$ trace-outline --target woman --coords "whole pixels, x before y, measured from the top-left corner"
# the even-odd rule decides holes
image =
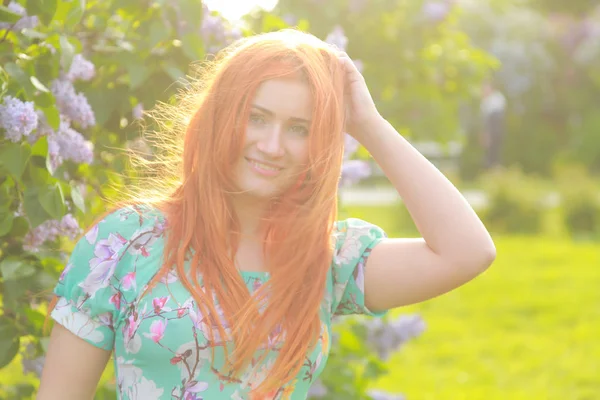
[[[173,190],[123,205],[108,214],[79,240],[56,288],[56,304],[50,316],[55,320],[39,392],[38,400],[91,398],[112,351],[120,399],[305,399],[309,388],[324,367],[330,348],[331,316],[358,313],[380,316],[390,309],[430,299],[464,284],[485,270],[495,258],[495,248],[488,232],[458,190],[382,118],[375,106],[363,78],[348,56],[308,34],[287,30],[245,38],[223,51],[197,90],[183,99],[194,108],[182,138],[181,174]],[[335,222],[337,189],[343,155],[344,131],[365,145],[401,195],[424,239],[387,238],[381,228],[355,218]],[[167,113],[172,123],[180,120]]]

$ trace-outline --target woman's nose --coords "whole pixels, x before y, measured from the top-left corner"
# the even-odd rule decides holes
[[[274,157],[278,157],[283,156],[284,152],[282,140],[282,128],[279,124],[275,124],[269,128],[265,130],[265,134],[261,137],[257,144],[258,149],[262,152],[270,156]]]

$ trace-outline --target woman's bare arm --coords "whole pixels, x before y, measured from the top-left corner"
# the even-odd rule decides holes
[[[51,335],[38,393],[37,400],[76,400],[93,399],[96,388],[112,352],[91,345],[59,324],[55,322]]]

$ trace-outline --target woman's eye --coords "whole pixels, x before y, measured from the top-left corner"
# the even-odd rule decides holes
[[[264,118],[262,115],[258,114],[250,114],[250,116],[249,120],[254,123],[258,123],[261,124],[265,122]]]
[[[307,135],[308,133],[308,128],[304,127],[306,126],[299,125],[295,125],[290,128],[290,129],[292,132],[297,133],[303,135]]]

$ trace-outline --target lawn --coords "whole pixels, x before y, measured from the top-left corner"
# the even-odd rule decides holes
[[[443,399],[491,400],[496,399],[592,400],[600,398],[600,254],[598,244],[573,243],[564,239],[501,237],[496,239],[498,257],[493,266],[481,276],[458,290],[433,300],[397,312],[419,312],[428,324],[427,332],[390,359],[390,363],[396,365],[392,374],[378,382],[377,386],[388,391],[405,393],[410,400]]]
[[[481,276],[458,290],[422,304],[396,311],[400,313],[421,313],[428,325],[427,331],[388,361],[395,365],[393,373],[375,384],[382,389],[404,393],[409,400],[444,399],[459,400],[496,399],[591,400],[600,398],[600,252],[597,243],[575,243],[563,238],[519,237],[496,237],[498,257],[494,265]],[[0,372],[0,388],[10,386],[20,373],[20,364],[14,363]]]

